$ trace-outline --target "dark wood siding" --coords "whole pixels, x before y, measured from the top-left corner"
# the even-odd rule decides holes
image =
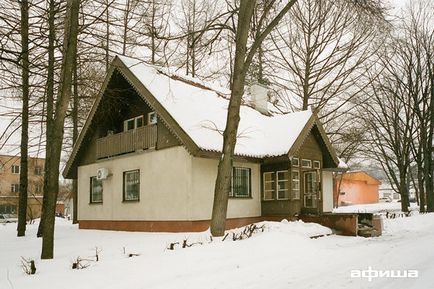
[[[299,157],[299,167],[292,167],[288,158],[284,157],[266,159],[261,166],[261,198],[263,198],[263,172],[275,172],[281,170],[289,170],[290,176],[290,181],[292,178],[291,169],[298,169],[300,172],[300,199],[280,200],[262,200],[261,207],[263,217],[264,216],[274,216],[281,215],[291,217],[301,213],[303,205],[304,179],[303,172],[312,171],[314,168],[301,168],[301,160],[306,159],[311,160],[313,166],[313,161],[316,160],[321,162],[321,169],[323,164],[323,150],[317,140],[315,135],[312,131],[304,141],[297,154],[295,157]],[[321,199],[318,203],[318,207],[322,208],[322,195]],[[290,188],[292,188],[291,181],[290,182]]]
[[[77,166],[93,163],[97,161],[97,151],[96,139],[107,136],[110,131],[115,134],[123,131],[124,120],[143,115],[144,119],[144,124],[147,124],[147,114],[153,110],[149,106],[124,78],[120,73],[115,72],[112,77],[103,96],[100,104],[87,133],[83,141],[77,156]],[[157,129],[157,149],[162,149],[174,146],[180,145],[180,143],[176,138],[158,118]]]
[[[312,166],[315,159],[321,162],[321,169],[323,165],[323,151],[322,146],[318,143],[316,135],[313,130],[311,131],[298,152],[298,156],[300,161],[300,167],[299,165],[300,173],[300,199],[301,207],[303,207],[303,201],[304,185],[305,187],[304,180],[304,172],[313,170],[313,168],[302,168],[301,164],[303,159],[307,159],[312,161]],[[322,206],[322,193],[320,190],[320,199],[318,202],[318,209],[303,209],[303,212],[308,213],[317,213]],[[322,181],[320,178],[320,189],[322,186]],[[320,177],[322,175],[320,172]]]
[[[180,141],[175,137],[163,123],[159,120],[157,124],[157,149],[162,149],[171,147],[181,145]]]

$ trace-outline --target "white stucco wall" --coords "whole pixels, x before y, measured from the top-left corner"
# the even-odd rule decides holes
[[[211,218],[215,181],[217,174],[218,160],[192,157],[182,146],[162,150],[146,152],[128,155],[98,162],[94,164],[78,167],[78,180],[79,208],[78,216],[79,220],[140,220],[153,221],[160,220],[164,221],[177,220],[207,220]],[[252,198],[244,199],[230,199],[228,206],[228,218],[261,216],[260,189],[260,165],[243,163],[233,165],[251,168],[252,176]],[[123,202],[123,172],[140,168],[140,202]],[[103,182],[103,204],[90,204],[90,177],[95,176],[98,168],[105,168],[109,169],[111,176]]]
[[[323,197],[323,212],[331,212],[333,209],[333,173],[328,171],[323,171],[322,179],[322,183],[323,189],[322,187]]]
[[[192,166],[193,170],[192,176],[193,176],[192,182],[193,186],[191,204],[192,202],[192,215],[196,219],[200,219],[202,220],[211,218],[214,194],[214,189],[215,181],[217,176],[218,160],[201,158],[193,158],[193,162]],[[251,187],[252,198],[229,198],[227,217],[231,218],[252,217],[261,216],[260,185],[260,165],[251,163],[234,163],[234,166],[239,167],[247,167],[251,169],[251,178],[252,189]]]
[[[135,154],[106,160],[93,164],[79,167],[78,174],[79,211],[78,216],[79,220],[188,220],[190,216],[188,199],[191,192],[191,163],[192,158],[183,147],[176,147],[168,149]],[[123,202],[123,172],[140,168],[140,202]],[[109,178],[103,181],[103,204],[89,204],[90,177],[95,176],[98,168],[108,168],[111,174]]]

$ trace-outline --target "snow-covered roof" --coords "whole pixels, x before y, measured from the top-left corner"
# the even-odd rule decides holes
[[[70,156],[63,173],[66,178],[74,178],[76,174],[76,157],[113,73],[115,70],[123,75],[128,82],[135,88],[138,93],[156,112],[169,129],[185,146],[192,155],[201,157],[205,155],[215,157],[214,152],[219,153],[223,146],[223,132],[226,126],[227,110],[229,102],[230,91],[203,82],[197,79],[176,74],[173,70],[146,64],[140,60],[123,56],[117,56],[114,60],[102,87],[101,91],[92,108]],[[313,127],[320,136],[323,149],[328,152],[327,157],[329,163],[328,169],[337,168],[339,161],[333,148],[316,114],[309,110],[285,114],[264,114],[251,107],[248,101],[244,101],[240,109],[240,120],[235,151],[235,156],[248,157],[259,159],[269,157],[286,155],[290,157],[296,154]],[[247,95],[242,99],[249,99]]]
[[[227,115],[228,100],[219,93],[225,89],[203,89],[206,84],[195,85],[189,84],[194,81],[190,79],[181,80],[179,76],[171,78],[170,72],[144,63],[139,60],[122,56],[118,56],[134,75],[149,91],[176,121],[200,149],[211,151],[221,151],[223,140],[222,134],[225,128]],[[312,112],[309,110],[281,115],[267,116],[246,105],[242,105],[240,111],[240,120],[235,154],[244,156],[259,157],[286,155],[312,116]]]

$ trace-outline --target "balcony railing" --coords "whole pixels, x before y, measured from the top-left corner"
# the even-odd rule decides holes
[[[97,159],[113,156],[119,155],[145,149],[153,148],[156,146],[157,138],[157,127],[154,123],[154,125],[143,126],[136,129],[116,134],[111,135],[98,139],[97,140]]]

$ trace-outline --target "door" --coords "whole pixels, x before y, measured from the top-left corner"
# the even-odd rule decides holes
[[[303,173],[304,177],[304,208],[310,209],[314,209],[318,208],[319,190],[318,174],[317,171],[308,171]]]

